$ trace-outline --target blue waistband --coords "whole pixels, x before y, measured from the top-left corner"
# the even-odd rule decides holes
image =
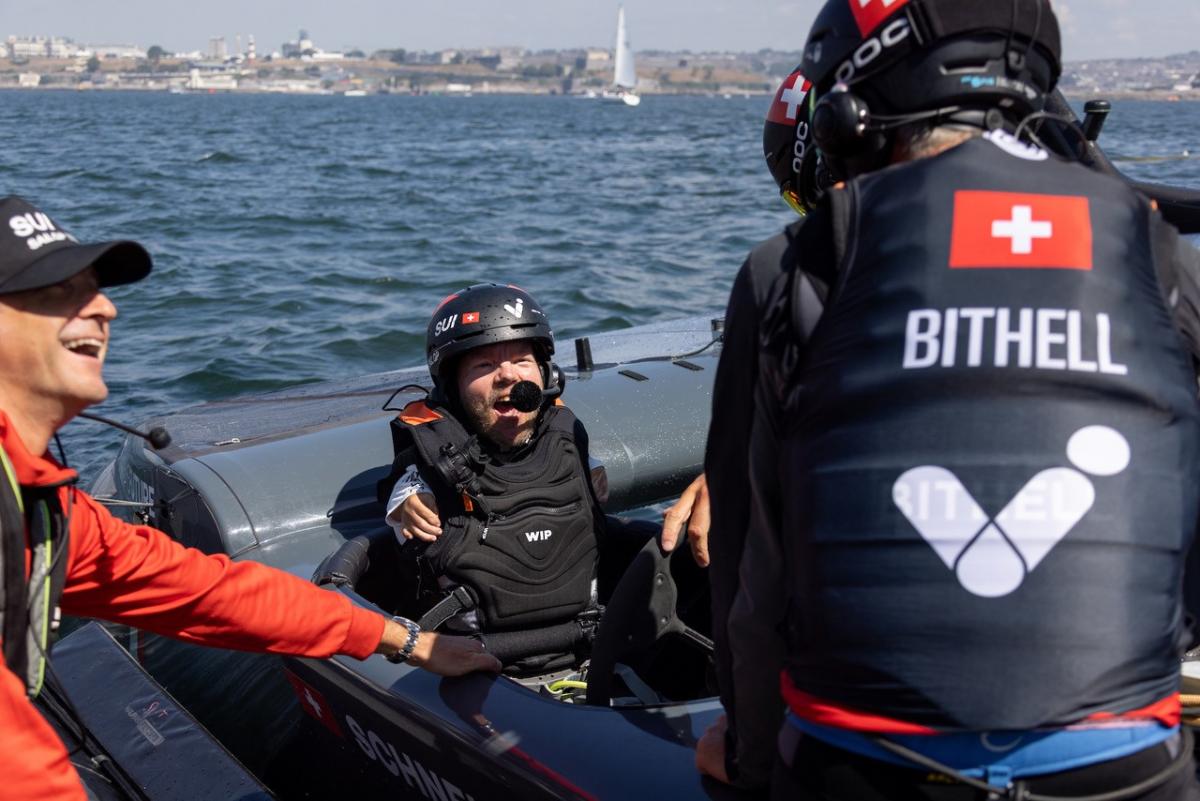
[[[886,739],[906,747],[973,778],[980,778],[996,786],[1007,786],[1012,779],[1064,771],[1121,758],[1162,743],[1178,733],[1179,728],[1148,722],[1144,724],[1074,730],[966,732],[935,735],[887,735]],[[909,768],[919,768],[911,762],[879,746],[872,735],[811,723],[789,712],[788,723],[806,734],[843,750]]]

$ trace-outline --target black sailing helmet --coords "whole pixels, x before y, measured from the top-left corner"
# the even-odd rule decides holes
[[[556,376],[550,361],[554,348],[553,333],[543,310],[530,294],[516,286],[482,283],[473,285],[447,297],[439,304],[428,324],[426,346],[427,365],[436,390],[442,399],[454,397],[455,379],[452,370],[456,357],[469,350],[494,343],[523,340],[532,340],[536,356],[542,368],[544,382],[549,389]]]
[[[836,88],[870,108],[861,133],[871,141],[869,149],[882,150],[891,138],[884,133],[907,122],[929,119],[1012,129],[1025,118],[1043,109],[1045,96],[1053,90],[1061,73],[1061,43],[1059,26],[1049,0],[828,0],[815,20],[806,43],[801,71],[812,82],[820,104]],[[817,143],[833,139],[822,115],[817,108],[812,120]]]
[[[820,163],[818,152],[813,141],[810,114],[816,98],[811,85],[798,66],[779,86],[768,109],[763,132],[763,149],[768,168],[780,189],[781,195],[791,208],[801,215],[813,209],[827,185],[827,172]]]

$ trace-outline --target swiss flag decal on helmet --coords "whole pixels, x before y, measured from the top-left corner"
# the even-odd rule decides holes
[[[788,125],[795,125],[802,112],[807,91],[811,88],[811,83],[797,70],[791,74],[781,85],[768,111],[767,121]]]
[[[1093,266],[1093,237],[1089,201],[1087,197],[980,191],[957,191],[955,195],[950,261],[949,268],[1015,268],[1092,270]]]
[[[860,33],[864,37],[868,36],[896,11],[908,4],[909,0],[847,0],[857,23]]]

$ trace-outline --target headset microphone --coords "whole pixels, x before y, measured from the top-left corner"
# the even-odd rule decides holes
[[[555,396],[560,393],[553,389],[549,390],[542,390],[532,381],[520,381],[510,391],[509,400],[516,409],[521,412],[532,412],[539,408],[546,398]]]
[[[146,440],[155,450],[161,450],[171,444],[171,437],[168,431],[162,427],[154,427],[148,432],[143,432],[132,427],[92,413],[80,412],[77,416],[105,424]]]

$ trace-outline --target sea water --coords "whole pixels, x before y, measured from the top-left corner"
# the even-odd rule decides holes
[[[753,245],[796,218],[782,202],[762,159],[761,133],[768,97],[649,97],[636,109],[570,97],[475,97],[213,95],[107,92],[0,92],[5,128],[0,145],[0,190],[28,197],[84,241],[131,237],[148,247],[157,265],[149,280],[110,291],[119,309],[106,370],[111,397],[98,410],[132,422],[203,401],[421,364],[425,327],[434,307],[445,296],[478,280],[520,284],[541,301],[562,341],[571,336],[698,314],[720,315],[737,268]],[[1117,101],[1101,142],[1122,168],[1138,178],[1200,187],[1200,118],[1200,104]],[[118,434],[77,421],[63,431],[67,456],[89,476],[114,453]]]

